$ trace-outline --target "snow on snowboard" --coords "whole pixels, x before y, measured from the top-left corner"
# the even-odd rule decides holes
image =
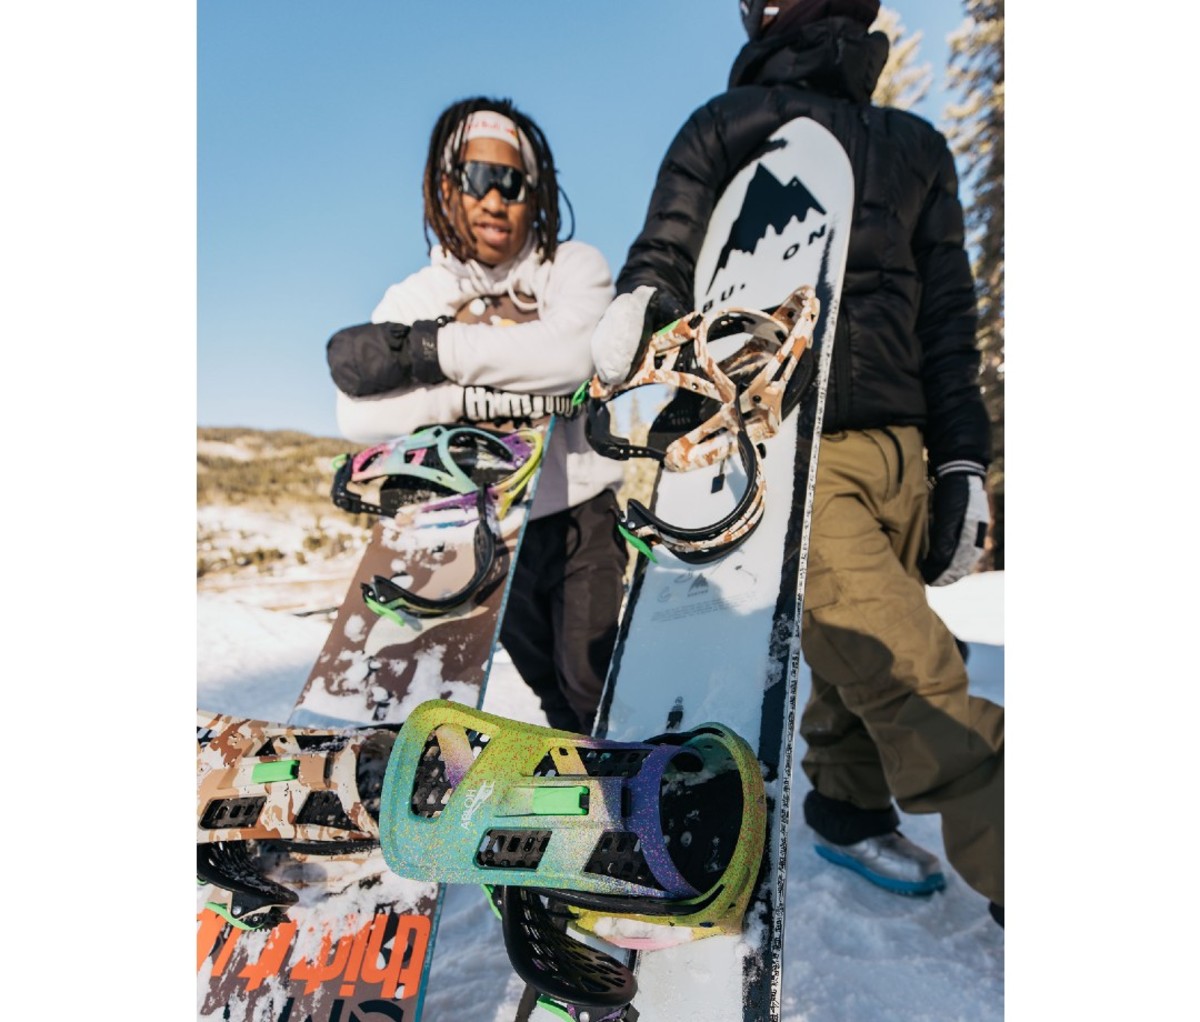
[[[431,428],[343,458],[334,481],[334,502],[346,510],[380,515],[359,567],[287,725],[262,723],[238,730],[228,718],[202,713],[198,722],[199,805],[198,810],[198,1016],[261,1022],[348,1022],[356,1018],[419,1019],[441,900],[438,882],[402,878],[387,869],[366,807],[377,804],[381,776],[356,775],[356,766],[378,765],[383,747],[332,733],[367,726],[370,734],[393,735],[413,707],[429,699],[447,698],[472,707],[481,704],[511,577],[553,419],[545,416],[534,421]],[[351,745],[335,772],[329,743]],[[303,805],[282,797],[304,781]],[[290,810],[298,819],[280,827]]]
[[[703,400],[704,382],[687,384],[693,395],[661,387],[662,402],[643,444],[658,447],[667,471],[659,471],[652,512],[630,505],[625,528],[642,540],[656,541],[653,561],[641,555],[623,617],[595,734],[623,742],[666,731],[685,731],[699,721],[719,721],[754,748],[766,783],[767,831],[761,874],[741,932],[630,952],[570,925],[571,933],[630,967],[637,983],[630,1007],[588,1011],[589,1021],[692,1022],[696,1019],[763,1022],[780,1018],[791,760],[800,662],[799,628],[817,452],[853,206],[853,175],[843,148],[826,129],[802,117],[782,126],[725,189],[715,208],[695,271],[695,309],[710,319],[683,323],[706,333],[711,355],[737,381],[742,422],[720,421],[714,412],[725,392],[719,386]],[[755,362],[728,355],[740,324],[714,315],[729,306],[762,311],[781,305],[803,284],[820,305],[812,345],[788,389],[783,418],[765,440],[761,408],[770,405],[770,387],[757,403],[749,385]],[[518,1022],[582,1019],[578,1006],[528,987],[517,1013]],[[693,428],[707,418],[707,427],[724,426],[724,457],[710,465],[689,457],[688,443],[704,433]],[[590,424],[603,427],[644,416],[642,407],[621,412],[619,392],[589,406]],[[719,555],[711,558],[695,540],[696,533],[710,533]],[[740,326],[761,338],[761,320],[747,314]],[[690,430],[681,443],[662,457],[663,443]],[[658,383],[649,359],[640,379]]]

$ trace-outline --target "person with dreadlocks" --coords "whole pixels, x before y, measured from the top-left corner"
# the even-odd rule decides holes
[[[593,374],[589,336],[614,293],[609,266],[597,248],[560,236],[559,189],[552,152],[540,128],[509,101],[477,97],[451,104],[438,118],[431,136],[423,179],[425,237],[430,246],[430,264],[388,288],[368,323],[338,331],[327,344],[327,360],[336,386],[338,426],[347,438],[370,445],[431,425],[507,418],[536,395],[546,411],[569,412],[573,391]],[[522,677],[538,696],[551,727],[590,734],[616,635],[628,551],[617,529],[615,492],[624,477],[620,464],[595,453],[586,442],[582,417],[560,419],[552,432],[508,598],[500,639]]]
[[[748,42],[734,59],[728,90],[696,108],[664,155],[644,223],[617,280],[618,295],[592,342],[597,366],[690,309],[695,264],[715,206],[725,188],[778,128],[798,117],[811,118],[839,139],[854,170],[854,207],[817,473],[801,639],[813,684],[799,727],[807,747],[801,764],[812,785],[803,805],[820,856],[894,892],[928,895],[945,884],[940,862],[900,833],[896,804],[910,813],[940,813],[947,857],[965,881],[988,900],[991,916],[1004,925],[1004,708],[968,692],[968,675],[954,637],[927,602],[926,585],[947,585],[969,572],[979,559],[990,514],[983,485],[990,456],[990,426],[979,390],[975,295],[952,156],[943,136],[916,115],[870,102],[890,47],[885,33],[871,30],[880,0],[739,0]]]

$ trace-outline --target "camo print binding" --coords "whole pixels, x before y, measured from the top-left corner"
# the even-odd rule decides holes
[[[686,471],[716,463],[733,455],[735,445],[750,483],[734,510],[725,518],[704,528],[683,529],[663,522],[636,500],[630,500],[621,525],[625,532],[648,546],[660,542],[683,560],[698,564],[721,557],[749,537],[761,519],[765,505],[765,483],[754,445],[773,436],[790,408],[786,404],[788,386],[805,352],[809,351],[820,306],[811,286],[798,287],[772,314],[732,306],[680,319],[650,337],[630,375],[622,383],[607,387],[595,376],[590,384],[587,429],[588,440],[598,452],[612,458],[651,457],[671,471]],[[640,446],[613,435],[607,402],[620,393],[654,384],[674,387],[680,395],[716,404],[716,410],[697,425],[659,447],[650,442]],[[708,341],[743,332],[750,337],[737,351],[718,363],[709,351]]]
[[[208,905],[240,930],[275,925],[298,895],[262,874],[248,843],[283,842],[298,850],[335,854],[376,846],[379,837],[378,818],[384,770],[396,735],[392,730],[335,729],[316,731],[197,710],[197,871],[199,879],[214,886],[214,900]]]

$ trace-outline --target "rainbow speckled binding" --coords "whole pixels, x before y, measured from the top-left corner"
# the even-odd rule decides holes
[[[516,722],[442,700],[423,703],[408,716],[389,758],[381,810],[381,846],[391,870],[410,879],[542,888],[584,910],[584,924],[600,933],[615,915],[634,929],[628,946],[657,946],[714,933],[739,931],[761,860],[765,834],[765,793],[757,758],[746,743],[722,725],[709,723],[685,734],[668,734],[640,743],[612,742]],[[608,928],[605,937],[620,944],[622,934]],[[647,931],[670,930],[672,939]]]

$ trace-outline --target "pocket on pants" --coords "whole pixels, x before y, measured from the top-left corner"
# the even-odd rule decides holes
[[[834,571],[820,568],[806,578],[802,624],[802,648],[806,661],[815,673],[836,686],[861,686],[867,683],[878,683],[889,676],[894,662],[892,652],[879,640],[863,630],[853,605],[845,603],[845,595]],[[849,692],[842,696],[850,703]]]
[[[802,611],[807,612],[818,610],[836,603],[841,593],[836,576],[832,570],[822,567],[811,568],[806,572]]]

